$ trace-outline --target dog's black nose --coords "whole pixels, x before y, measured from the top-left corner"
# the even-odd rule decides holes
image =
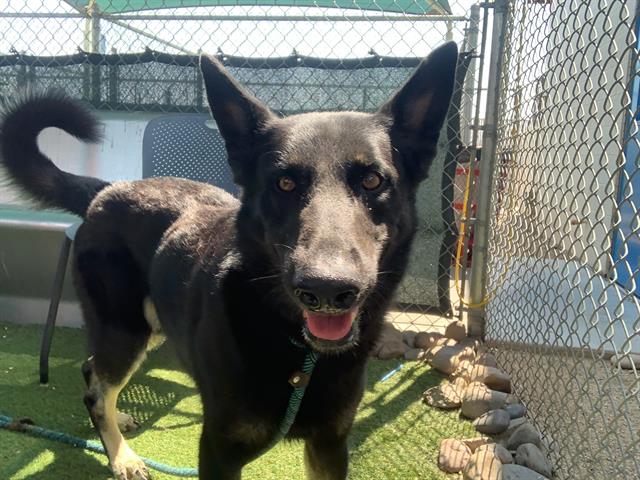
[[[354,304],[358,294],[358,290],[352,289],[340,293],[334,297],[332,304],[334,308],[342,310],[349,310]]]
[[[296,296],[305,307],[312,311],[323,310],[323,309],[345,311],[351,309],[356,302],[359,292],[359,288],[352,282],[342,279],[332,279],[313,277],[305,277],[294,280],[294,292]]]

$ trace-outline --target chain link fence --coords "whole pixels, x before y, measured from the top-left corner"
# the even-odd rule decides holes
[[[517,393],[528,405],[530,415],[542,432],[560,479],[640,479],[640,277],[639,273],[640,245],[640,178],[638,106],[640,82],[637,9],[634,1],[596,0],[572,1],[535,1],[513,0],[498,3],[506,5],[498,99],[497,140],[491,206],[485,338],[495,350],[500,364],[511,373]]]
[[[140,178],[141,170],[129,157],[140,158],[141,139],[119,131],[112,121],[138,122],[141,134],[148,118],[170,112],[204,113],[207,108],[197,64],[200,52],[217,55],[235,76],[274,110],[287,114],[316,110],[376,110],[404,81],[423,57],[446,40],[455,40],[464,52],[477,51],[479,23],[477,9],[470,0],[382,0],[375,2],[360,0],[235,1],[109,0],[73,1],[38,0],[34,1],[4,1],[0,15],[0,95],[8,97],[24,87],[62,89],[105,113],[105,137],[118,136],[120,144],[128,144],[128,159],[110,157],[109,148],[101,148],[91,166],[81,157],[70,165],[58,164],[81,174],[98,175],[109,180]],[[471,54],[460,58],[467,76],[459,75],[458,96],[443,134],[439,154],[419,194],[420,226],[409,271],[398,296],[398,307],[391,317],[406,328],[429,329],[438,317],[425,314],[432,312],[451,315],[450,271],[457,232],[454,217],[455,198],[461,198],[460,183],[454,184],[459,153],[473,150],[471,131],[475,109],[476,61]],[[0,203],[12,202],[6,192],[2,192]]]

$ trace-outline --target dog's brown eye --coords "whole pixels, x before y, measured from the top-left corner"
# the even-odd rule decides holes
[[[296,186],[295,182],[290,177],[284,176],[279,178],[277,184],[279,189],[284,192],[290,192],[294,190]]]
[[[374,190],[378,188],[382,183],[382,177],[379,173],[375,172],[368,172],[365,176],[362,182],[362,186],[367,190]]]

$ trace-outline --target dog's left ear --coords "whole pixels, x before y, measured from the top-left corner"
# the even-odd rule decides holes
[[[417,181],[424,179],[427,175],[431,160],[435,154],[439,135],[446,117],[454,87],[455,73],[458,56],[457,45],[453,42],[449,42],[433,51],[419,66],[402,88],[378,111],[391,120],[390,134],[393,146],[400,152],[408,170]]]

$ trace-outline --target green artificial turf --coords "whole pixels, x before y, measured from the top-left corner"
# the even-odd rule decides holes
[[[473,435],[470,423],[459,420],[456,413],[435,411],[421,403],[421,392],[441,382],[443,377],[424,365],[406,363],[401,371],[382,383],[378,380],[387,372],[397,366],[397,361],[370,361],[367,388],[350,439],[350,480],[402,479],[430,480],[448,478],[437,469],[436,460],[440,439]],[[64,328],[56,329],[50,361],[50,385],[38,385],[38,352],[42,327],[0,324],[0,413],[16,418],[28,417],[43,427],[60,430],[79,437],[97,440],[82,402],[84,386],[79,369],[85,353],[83,330]],[[120,397],[119,409],[133,415],[142,425],[138,431],[126,435],[132,448],[139,454],[171,465],[191,467],[196,466],[201,410],[199,398],[190,377],[178,370],[176,361],[167,349],[162,348],[151,354]],[[47,480],[111,478],[104,456],[15,432],[0,430],[0,479],[28,479]],[[243,480],[295,479],[304,479],[303,446],[299,441],[281,444],[245,468]],[[174,477],[154,472],[153,479],[168,479]]]

